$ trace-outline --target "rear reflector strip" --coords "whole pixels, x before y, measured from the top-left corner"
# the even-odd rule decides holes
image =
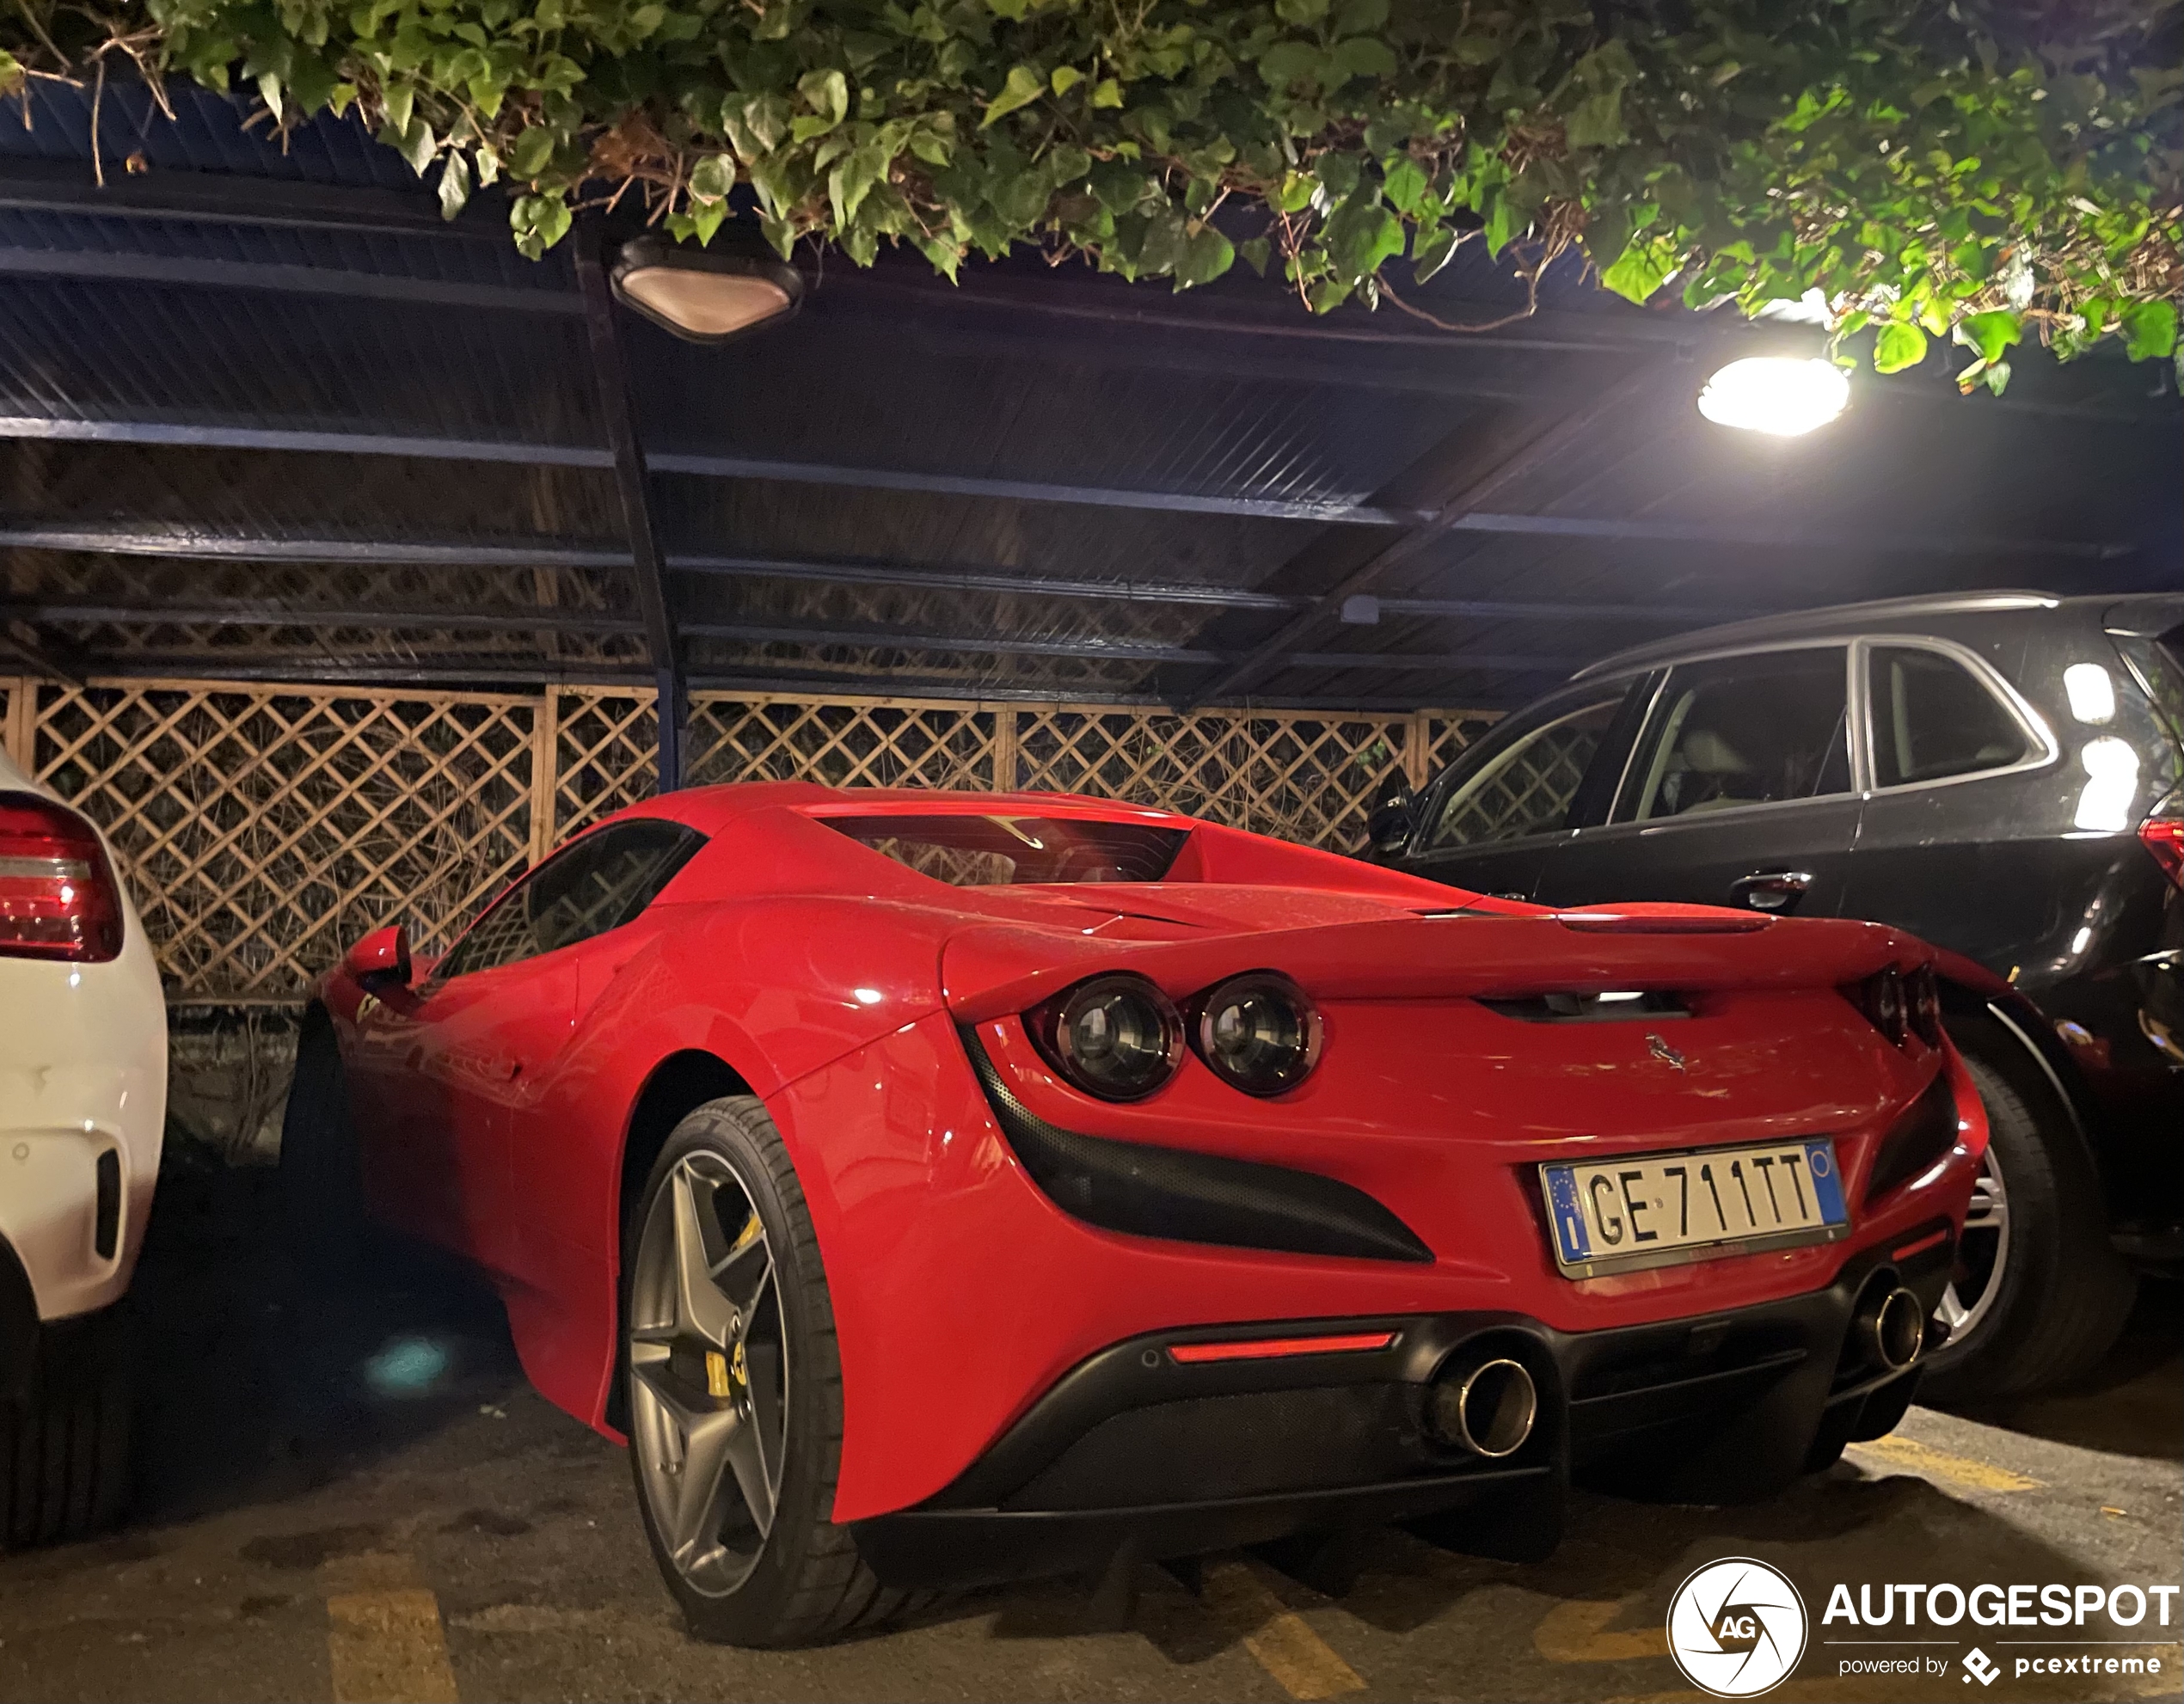
[[[1902,1260],[1948,1241],[1950,1233],[1946,1228],[1936,1231],[1930,1235],[1892,1251],[1891,1259],[1897,1260]]]
[[[1255,1339],[1223,1342],[1170,1345],[1169,1353],[1175,1362],[1184,1364],[1285,1358],[1327,1353],[1367,1352],[1384,1348],[1395,1340],[1396,1333],[1392,1331],[1315,1337]]]

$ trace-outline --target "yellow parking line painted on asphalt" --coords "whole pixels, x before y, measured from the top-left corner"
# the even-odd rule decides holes
[[[2042,1487],[2041,1481],[2006,1468],[1939,1450],[1907,1437],[1893,1435],[1849,1447],[1856,1454],[1880,1456],[1890,1464],[1919,1475],[1947,1480],[1966,1488],[1991,1493],[2017,1493]]]
[[[322,1580],[328,1587],[328,1643],[332,1695],[336,1704],[459,1704],[459,1695],[450,1663],[437,1599],[432,1591],[415,1583],[414,1565],[407,1556],[372,1555],[342,1559],[322,1569]]]
[[[1638,1600],[1638,1593],[1612,1601],[1569,1600],[1556,1603],[1533,1631],[1533,1644],[1541,1655],[1556,1663],[1627,1661],[1668,1655],[1666,1627],[1659,1625],[1608,1632],[1608,1626]]]
[[[1325,1700],[1364,1689],[1365,1682],[1298,1614],[1288,1609],[1246,1564],[1225,1562],[1207,1569],[1203,1577],[1204,1601],[1222,1626],[1234,1631],[1262,1668],[1294,1698],[1302,1701]]]

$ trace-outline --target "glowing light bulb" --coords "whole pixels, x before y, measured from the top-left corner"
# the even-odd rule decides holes
[[[1699,412],[1709,420],[1725,426],[1787,437],[1804,434],[1835,419],[1847,407],[1850,391],[1846,376],[1829,360],[1753,356],[1732,362],[1715,373],[1697,399]]]

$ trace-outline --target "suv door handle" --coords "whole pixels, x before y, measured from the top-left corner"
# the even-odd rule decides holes
[[[1809,872],[1786,870],[1753,873],[1732,883],[1731,896],[1737,904],[1758,911],[1786,914],[1794,910],[1815,880]]]

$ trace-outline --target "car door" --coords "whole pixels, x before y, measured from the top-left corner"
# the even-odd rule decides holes
[[[2065,916],[2096,916],[2108,860],[2097,849],[2089,861],[2058,831],[2056,785],[2052,739],[2038,717],[1980,658],[1961,647],[1923,638],[1874,638],[1860,643],[1862,714],[1871,780],[1851,871],[1847,907],[1852,915],[1905,928],[2004,972],[2047,953]]]
[[[359,1017],[359,1110],[365,1119],[365,1186],[374,1216],[404,1231],[486,1260],[497,1213],[506,1211],[507,1192],[505,1145],[496,1133],[494,1108],[511,1061],[499,1051],[500,1029],[514,1012],[534,1008],[540,996],[525,969],[539,951],[532,918],[540,888],[574,848],[519,879],[482,913],[426,979],[414,988],[390,990]]]
[[[1841,641],[1686,661],[1672,668],[1653,698],[1604,822],[1579,827],[1555,846],[1536,894],[1545,904],[1569,905],[1632,901],[1674,901],[1738,906],[1778,914],[1832,915],[1840,910],[1861,809],[1850,766],[1849,646]]]
[[[523,1266],[524,1192],[515,1175],[518,1128],[525,1131],[525,1164],[536,1163],[528,1120],[575,1025],[589,945],[635,917],[703,839],[694,830],[665,819],[643,818],[606,825],[580,837],[546,861],[459,943],[426,992],[417,1077],[426,1108],[419,1130],[428,1155],[426,1172],[442,1180],[442,1240],[498,1272],[513,1274]]]
[[[1398,862],[1406,871],[1473,891],[1523,899],[1532,898],[1551,850],[1592,807],[1604,815],[1646,695],[1647,677],[1591,682],[1556,695],[1511,716],[1465,753],[1428,792],[1410,848]]]

